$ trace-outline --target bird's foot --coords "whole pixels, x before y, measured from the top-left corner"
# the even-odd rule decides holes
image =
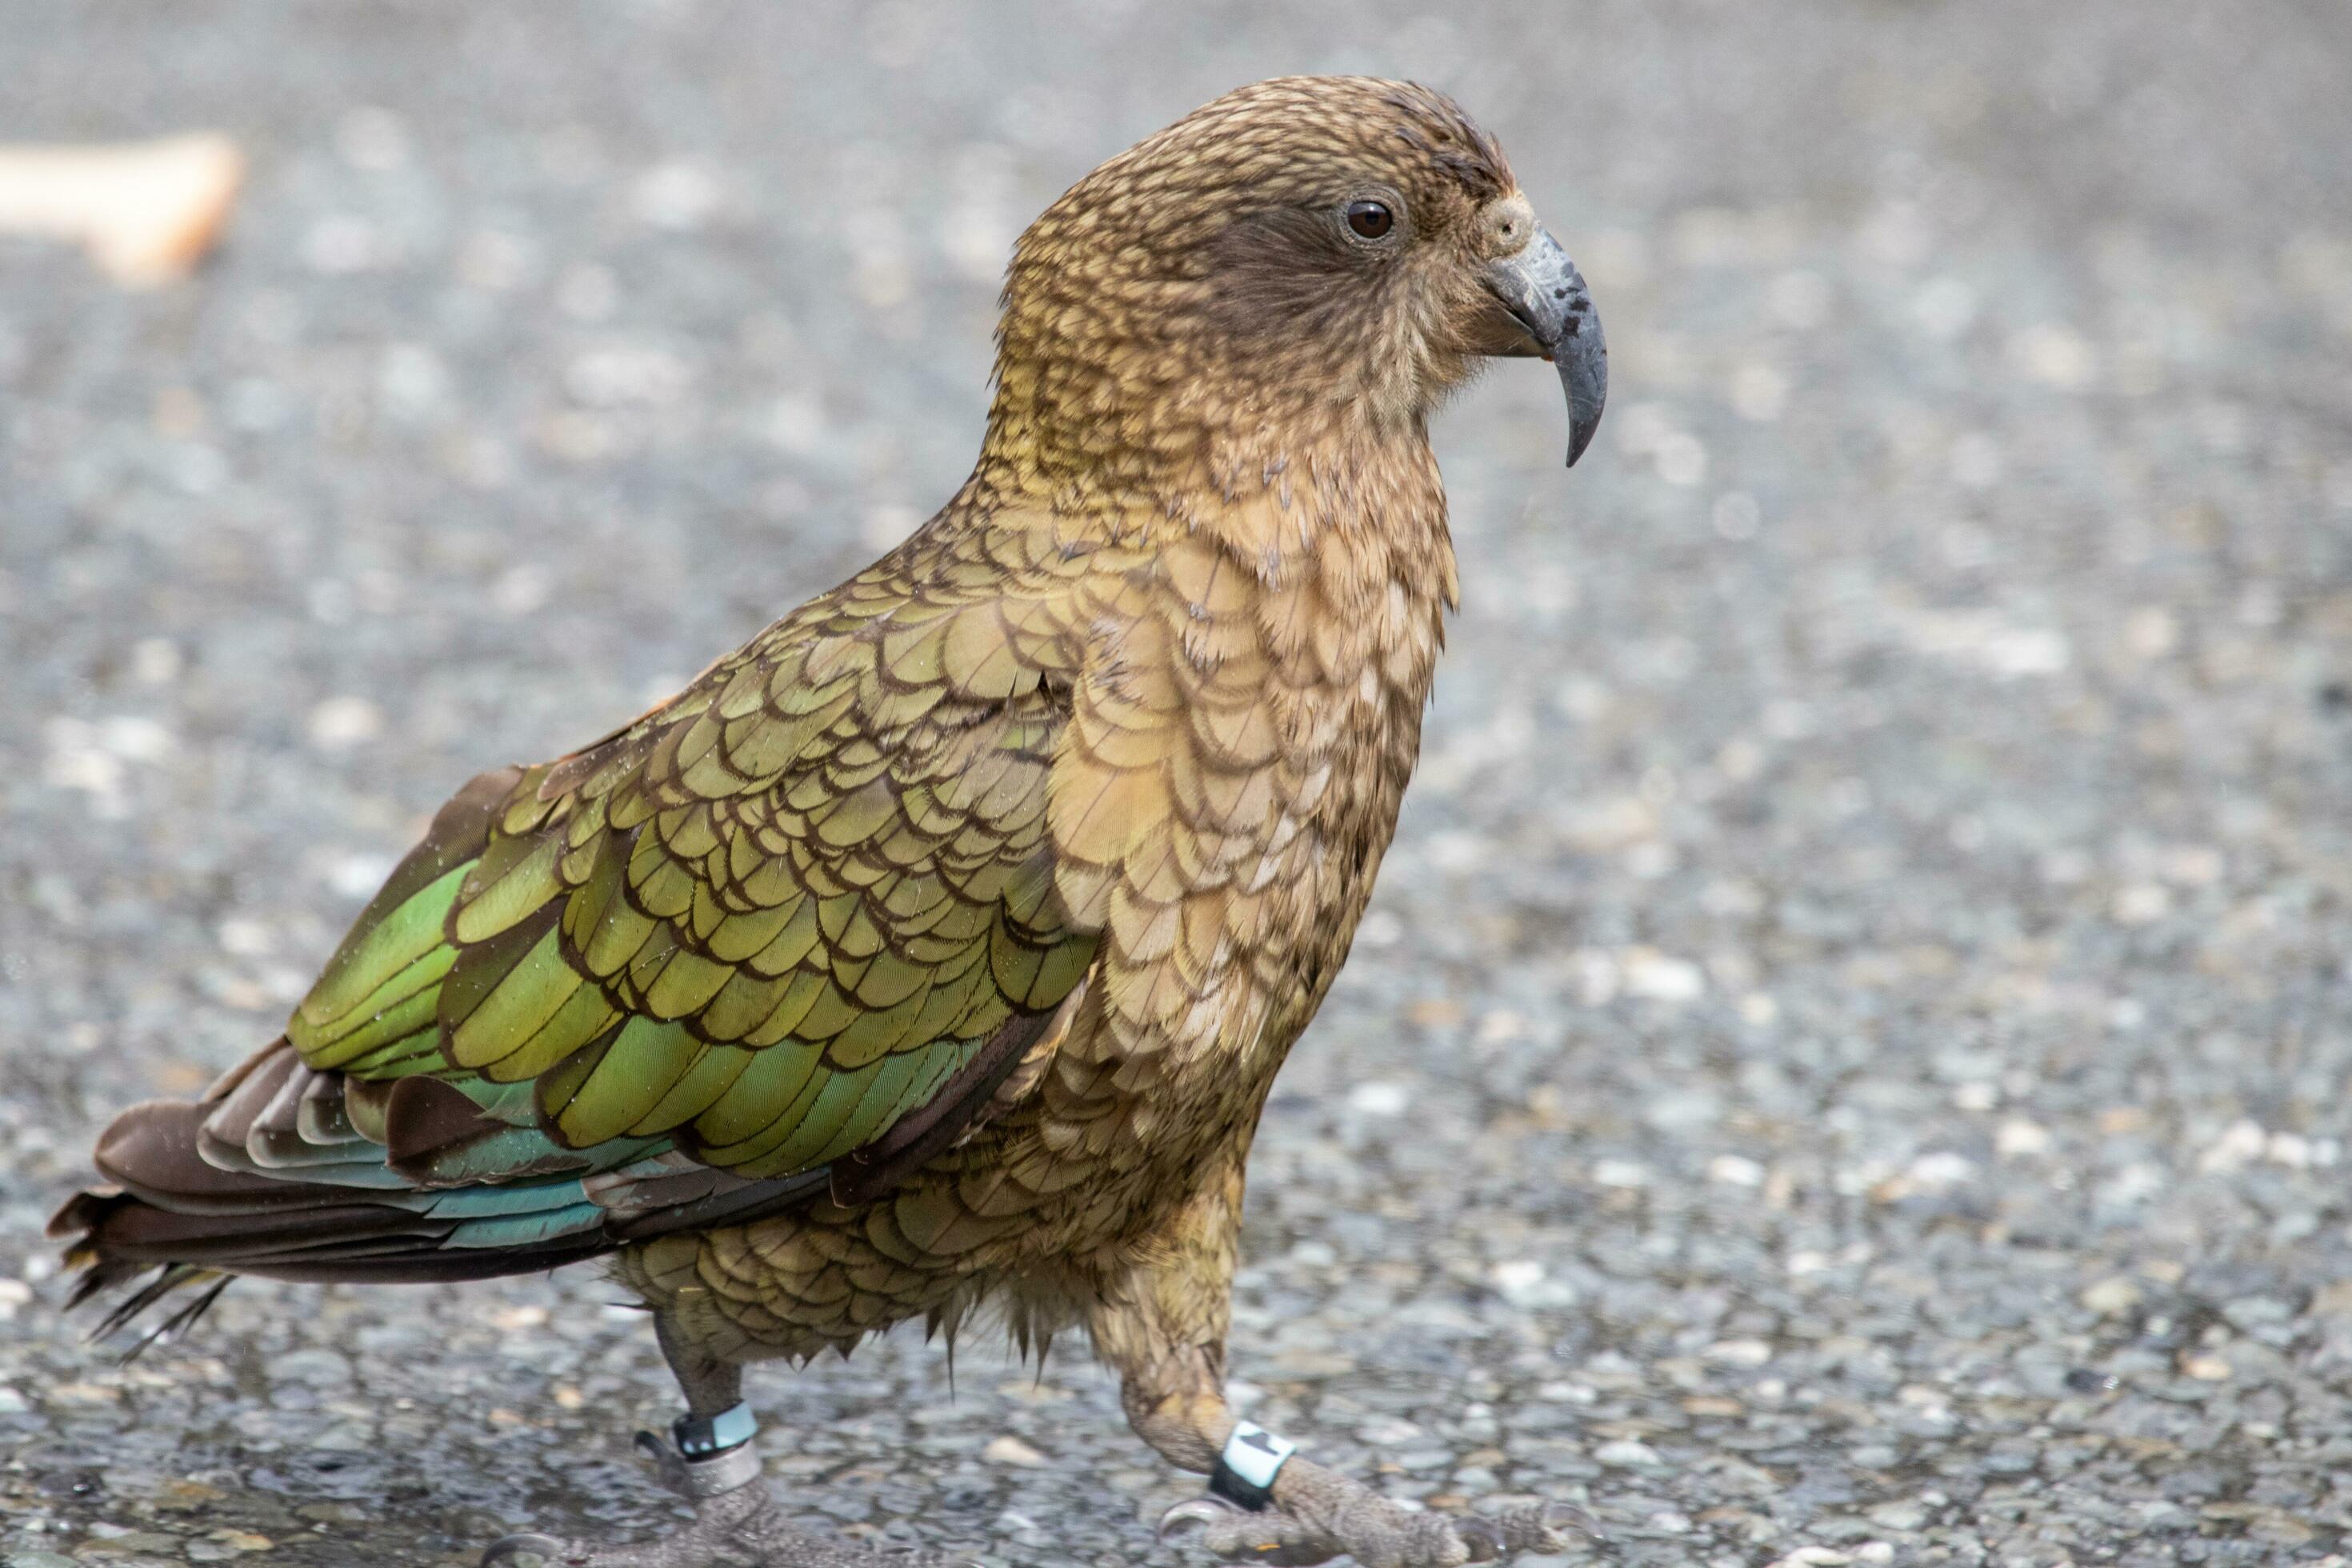
[[[1276,1502],[1261,1511],[1249,1511],[1213,1495],[1192,1500],[1169,1510],[1159,1525],[1162,1540],[1189,1539],[1223,1560],[1282,1565],[1317,1564],[1345,1554],[1365,1568],[1454,1568],[1462,1563],[1505,1563],[1521,1553],[1556,1553],[1567,1551],[1579,1538],[1597,1540],[1598,1531],[1583,1510],[1559,1503],[1538,1503],[1492,1517],[1454,1516],[1410,1509],[1380,1495],[1365,1485],[1303,1459],[1292,1459],[1284,1470]]]
[[[758,1461],[747,1447],[719,1459],[688,1462],[654,1434],[640,1433],[637,1445],[652,1457],[670,1484],[693,1500],[697,1516],[691,1524],[653,1542],[631,1545],[606,1545],[533,1532],[509,1535],[490,1545],[481,1559],[482,1568],[966,1568],[929,1553],[886,1551],[807,1529],[787,1517],[760,1476]],[[714,1475],[713,1468],[723,1462],[732,1468]]]

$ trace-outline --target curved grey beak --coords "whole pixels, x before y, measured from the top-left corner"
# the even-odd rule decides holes
[[[1486,283],[1532,341],[1535,352],[1556,363],[1570,410],[1570,439],[1566,463],[1572,468],[1590,444],[1601,420],[1607,391],[1607,350],[1601,326],[1580,272],[1549,232],[1538,227],[1530,242],[1517,254],[1492,264]]]

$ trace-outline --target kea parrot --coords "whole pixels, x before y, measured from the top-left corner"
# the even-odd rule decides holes
[[[1324,76],[1264,80],[1221,97],[1086,174],[1024,232],[1006,272],[986,434],[969,478],[936,514],[876,563],[788,613],[645,716],[557,761],[482,773],[437,813],[274,1039],[195,1100],[144,1103],[111,1122],[94,1155],[106,1184],[72,1197],[54,1221],[87,1295],[125,1286],[110,1327],[166,1299],[184,1321],[234,1276],[355,1283],[469,1280],[597,1258],[646,1305],[686,1405],[667,1436],[639,1438],[696,1511],[667,1538],[631,1546],[526,1533],[496,1542],[484,1561],[667,1568],[745,1560],[779,1568],[865,1568],[902,1559],[796,1524],[764,1483],[741,1370],[760,1360],[802,1361],[912,1319],[946,1331],[992,1307],[1024,1342],[1083,1327],[1145,1444],[1209,1483],[1161,1526],[1228,1561],[1428,1568],[1564,1550],[1581,1518],[1559,1503],[1464,1517],[1403,1508],[1233,1414],[1223,1391],[1245,1159],[1272,1081],[1338,974],[1395,827],[1458,578],[1427,416],[1489,356],[1549,359],[1564,383],[1573,465],[1601,416],[1606,348],[1583,279],[1518,187],[1498,144],[1447,97],[1412,83]]]

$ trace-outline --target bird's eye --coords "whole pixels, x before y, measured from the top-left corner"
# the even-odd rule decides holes
[[[1360,200],[1349,204],[1346,210],[1346,218],[1351,231],[1364,239],[1380,239],[1391,232],[1394,220],[1391,210],[1385,205],[1377,201]]]

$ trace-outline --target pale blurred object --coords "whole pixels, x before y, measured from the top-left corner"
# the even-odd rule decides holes
[[[213,247],[229,215],[244,175],[244,156],[231,139],[218,133],[194,133],[135,142],[75,145],[0,145],[0,232],[49,236],[80,242],[101,268],[125,286],[150,287],[185,276]]]

